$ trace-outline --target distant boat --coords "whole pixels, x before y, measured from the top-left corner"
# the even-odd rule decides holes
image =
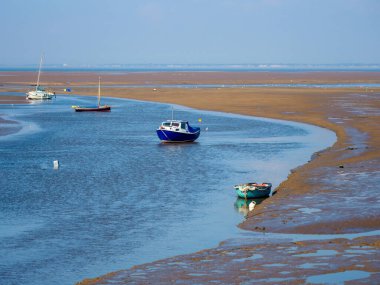
[[[264,182],[265,183],[260,184],[254,182],[250,183],[246,183],[233,186],[238,196],[242,198],[249,199],[265,197],[267,197],[270,195],[271,191],[272,184]]]
[[[26,98],[32,100],[41,100],[52,99],[55,94],[55,93],[44,89],[44,88],[39,85],[39,83],[41,71],[43,59],[43,54],[41,57],[39,68],[37,81],[35,90],[32,90],[26,93]]]
[[[111,110],[111,106],[107,105],[100,105],[100,96],[101,98],[100,91],[100,85],[101,79],[99,76],[98,94],[98,102],[97,106],[72,106],[76,112],[96,111],[101,112],[107,112]]]

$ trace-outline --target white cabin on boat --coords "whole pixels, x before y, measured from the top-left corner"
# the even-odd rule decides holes
[[[158,128],[161,130],[166,130],[180,132],[189,132],[188,122],[187,121],[177,120],[168,120],[166,121],[161,123],[160,127]]]

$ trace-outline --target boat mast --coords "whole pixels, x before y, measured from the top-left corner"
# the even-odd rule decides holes
[[[38,75],[36,87],[36,92],[38,89],[39,83],[41,70],[43,59],[43,53],[41,56],[40,62]]]
[[[171,119],[173,122],[174,118],[174,107],[172,105],[172,117]]]
[[[99,79],[98,92],[98,109],[100,106],[100,84],[101,78],[99,75]]]

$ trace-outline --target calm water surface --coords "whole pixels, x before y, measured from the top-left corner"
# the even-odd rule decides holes
[[[248,181],[270,181],[276,186],[287,177],[290,169],[306,162],[313,152],[331,145],[336,137],[329,131],[304,125],[177,108],[175,118],[189,120],[191,124],[202,127],[201,136],[195,144],[161,144],[154,131],[162,121],[171,117],[171,107],[167,105],[105,98],[104,102],[114,106],[111,113],[76,113],[69,106],[96,102],[94,97],[61,96],[52,101],[16,106],[0,105],[0,115],[22,122],[23,129],[19,133],[0,138],[0,268],[1,284],[72,284],[83,279],[162,258],[192,252],[217,245],[222,240],[241,235],[236,226],[244,218],[236,208],[236,198],[232,185]],[[53,160],[60,160],[59,170],[53,169]]]

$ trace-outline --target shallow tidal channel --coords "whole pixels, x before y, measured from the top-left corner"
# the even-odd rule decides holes
[[[274,188],[288,176],[290,170],[307,162],[315,152],[330,146],[335,142],[335,134],[327,130],[309,125],[196,110],[175,106],[174,118],[187,120],[203,130],[197,142],[189,144],[161,144],[154,131],[164,119],[171,119],[171,105],[107,98],[102,101],[112,106],[111,113],[75,113],[71,105],[92,104],[96,101],[96,97],[59,96],[52,101],[21,105],[0,105],[1,117],[20,122],[22,129],[18,133],[0,137],[0,274],[3,284],[72,284],[81,280],[154,260],[214,247],[224,240],[244,236],[244,232],[235,226],[244,219],[232,185],[249,181],[272,182]],[[53,169],[53,160],[59,160],[59,169]]]

